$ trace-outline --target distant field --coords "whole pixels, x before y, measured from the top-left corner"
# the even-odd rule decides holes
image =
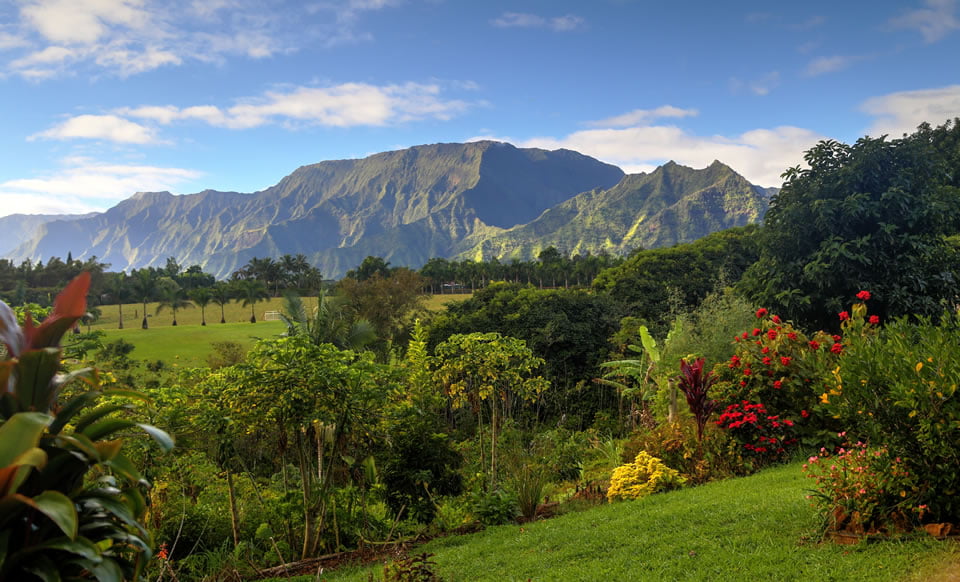
[[[250,307],[243,308],[239,303],[232,303],[224,307],[225,324],[220,324],[220,306],[214,305],[206,308],[206,326],[201,326],[201,309],[194,307],[177,311],[178,326],[172,327],[172,313],[167,309],[157,314],[157,303],[147,303],[148,330],[141,329],[143,304],[123,304],[124,330],[118,329],[119,310],[116,305],[100,306],[101,317],[91,328],[107,332],[107,342],[121,338],[137,346],[131,356],[137,360],[151,361],[160,360],[183,367],[204,366],[215,342],[232,341],[249,348],[260,338],[275,337],[286,329],[281,321],[265,321],[265,312],[282,310],[282,299],[275,298],[255,305],[257,324],[250,324]],[[471,294],[431,295],[425,304],[430,311],[442,311],[447,302],[469,298]],[[316,297],[308,297],[303,299],[308,309],[312,310],[316,304]]]

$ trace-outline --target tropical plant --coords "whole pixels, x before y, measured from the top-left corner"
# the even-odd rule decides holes
[[[205,313],[205,309],[213,300],[213,294],[210,288],[206,287],[199,287],[191,290],[188,295],[191,301],[201,309],[201,326],[206,326]]]
[[[258,280],[252,279],[243,279],[234,282],[234,287],[237,297],[241,300],[243,308],[249,306],[251,310],[250,323],[256,323],[255,309],[255,305],[260,302],[268,300],[270,296],[264,283]]]
[[[700,358],[689,364],[686,359],[681,359],[681,374],[678,379],[678,387],[683,393],[696,422],[698,442],[702,443],[705,426],[710,416],[718,406],[718,402],[708,398],[708,392],[717,379],[711,371],[704,372],[705,358]]]
[[[232,287],[226,283],[222,282],[219,282],[211,288],[211,301],[220,307],[221,315],[220,323],[222,324],[226,323],[224,308],[234,297]]]
[[[142,329],[148,329],[147,310],[147,303],[153,299],[157,290],[157,280],[153,272],[147,269],[142,269],[134,273],[133,284],[133,291],[136,297],[141,301],[143,309],[143,318],[141,324]]]
[[[186,308],[191,307],[194,305],[183,296],[183,291],[179,284],[170,277],[161,277],[157,283],[157,289],[160,300],[155,313],[159,314],[163,310],[169,308],[172,312],[172,326],[177,326],[177,321],[176,317],[177,311]]]
[[[147,507],[141,489],[148,484],[121,450],[123,442],[116,434],[138,425],[166,449],[172,448],[172,439],[161,430],[115,416],[129,406],[114,401],[95,406],[104,396],[129,397],[131,393],[101,390],[97,371],[89,369],[60,374],[60,339],[85,312],[89,274],[83,273],[57,296],[52,314],[37,327],[29,315],[21,329],[11,309],[0,301],[0,339],[6,351],[0,368],[0,456],[0,580],[51,580],[93,578],[101,580],[140,580],[144,566],[152,554],[150,535],[139,520]],[[64,389],[81,381],[87,387],[68,394]]]
[[[454,408],[469,407],[479,418],[481,444],[481,463],[483,464],[482,422],[484,403],[488,403],[490,412],[490,434],[489,478],[491,487],[497,482],[497,436],[500,429],[500,418],[509,415],[515,404],[534,400],[548,387],[548,383],[533,372],[543,365],[543,360],[535,356],[522,340],[494,333],[455,334],[435,348],[436,370],[434,374],[435,381],[442,386]]]
[[[317,305],[311,317],[301,297],[291,291],[284,295],[283,310],[280,315],[287,327],[286,336],[305,335],[315,344],[330,343],[342,349],[350,349],[359,350],[377,339],[373,326],[365,319],[351,320],[342,299],[329,296],[322,290],[317,299]]]

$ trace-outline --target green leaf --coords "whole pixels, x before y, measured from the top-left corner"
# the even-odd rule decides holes
[[[174,440],[168,433],[151,425],[138,423],[137,426],[143,430],[166,452],[168,452],[172,450],[174,446]]]
[[[15,414],[0,426],[0,467],[4,467],[13,463],[15,459],[31,449],[37,447],[40,437],[45,429],[53,419],[48,415],[37,412],[25,412]]]
[[[47,490],[33,498],[36,509],[48,517],[71,539],[75,539],[77,535],[78,521],[76,510],[72,501],[65,495],[57,491]]]
[[[45,560],[40,560],[28,566],[23,567],[23,570],[31,573],[38,577],[43,582],[61,582],[61,578],[58,571],[55,567],[52,562]]]
[[[22,410],[30,410],[46,412],[54,401],[58,387],[53,380],[59,368],[60,360],[60,349],[53,347],[48,347],[40,349],[29,350],[22,353],[19,360],[15,366],[17,378],[15,388],[15,396]]]
[[[100,439],[122,430],[136,426],[138,424],[128,420],[118,419],[108,419],[89,426],[82,430],[82,434],[94,442]]]
[[[34,552],[46,550],[62,550],[79,556],[95,564],[99,563],[102,560],[100,551],[95,544],[86,538],[79,536],[75,539],[64,537],[51,539],[26,549],[25,552]]]
[[[117,411],[130,408],[128,404],[111,404],[96,408],[81,417],[76,423],[76,432],[81,432],[87,435],[87,428],[112,413]],[[95,438],[91,437],[91,440],[98,440]]]
[[[76,396],[63,405],[57,415],[54,421],[50,426],[50,430],[51,434],[58,434],[73,418],[81,410],[94,402],[100,397],[101,393],[97,391],[87,391]]]

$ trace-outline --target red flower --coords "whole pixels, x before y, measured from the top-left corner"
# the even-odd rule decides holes
[[[756,312],[756,316],[757,318],[761,318],[767,314],[768,310],[765,308],[759,308]]]
[[[781,319],[777,315],[773,315],[772,317],[772,321],[776,324],[780,324],[781,323]]]
[[[838,314],[839,316],[840,321],[844,321],[849,320],[849,314],[847,311],[843,311]]]
[[[754,336],[758,336],[761,334],[761,330],[758,328],[754,328],[752,332],[753,337]]]
[[[746,381],[742,381],[744,380],[740,381],[740,386],[742,387],[746,387],[747,384]]]
[[[863,290],[861,290],[861,291],[857,293],[856,297],[862,301],[866,301],[871,299],[871,295],[869,291]]]
[[[842,353],[843,351],[843,345],[840,343],[836,343],[831,346],[831,352],[838,355]]]
[[[764,354],[768,354],[770,350],[771,349],[767,346],[764,346],[761,351]]]
[[[781,364],[784,366],[789,366],[791,362],[791,357],[789,357],[783,356],[785,357],[781,357]]]
[[[782,381],[778,380],[773,383],[773,387],[778,390],[782,389]]]
[[[789,332],[787,335],[788,339],[796,341],[797,337],[796,333],[792,332]]]
[[[776,330],[772,329],[768,330],[767,335],[770,340],[775,340],[777,336],[777,334]]]
[[[770,357],[765,357],[762,359],[762,363],[765,365],[771,365],[772,361]]]
[[[746,376],[748,376],[752,374],[752,370],[748,368],[747,368],[743,370],[743,374]]]
[[[747,339],[748,335],[748,332],[744,331],[746,332],[743,332],[742,337],[743,339]]]
[[[807,410],[803,409],[805,410],[801,410],[801,414],[802,418],[807,418],[811,415],[810,414]]]
[[[839,335],[833,335],[832,338],[835,342],[840,342],[842,339],[843,338]]]
[[[873,325],[877,325],[881,322],[879,316],[875,315],[871,315],[869,319],[869,323]]]
[[[809,340],[809,345],[812,350],[817,350],[819,349],[820,345],[817,341],[813,340],[811,340],[810,342]]]

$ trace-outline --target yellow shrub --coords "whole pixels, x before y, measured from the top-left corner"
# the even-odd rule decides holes
[[[685,484],[686,480],[679,472],[666,466],[661,460],[650,455],[645,451],[641,451],[636,457],[634,462],[615,468],[612,474],[610,486],[607,495],[609,501],[632,499],[636,499],[656,492]]]

